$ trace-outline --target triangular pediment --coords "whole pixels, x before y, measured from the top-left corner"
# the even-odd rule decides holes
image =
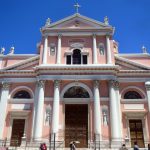
[[[45,28],[49,28],[58,29],[56,28],[62,29],[60,28],[67,29],[81,29],[79,28],[84,29],[82,28],[86,29],[89,29],[94,28],[95,30],[95,28],[99,29],[104,28],[111,28],[111,26],[109,25],[107,25],[103,23],[92,19],[81,15],[79,14],[75,14],[73,15],[68,17],[56,22],[44,27]]]
[[[117,56],[115,56],[115,65],[118,65],[120,68],[120,70],[149,70],[150,68],[150,67],[148,67],[138,63],[125,58]]]
[[[20,61],[7,67],[2,68],[1,71],[16,70],[33,70],[33,66],[34,67],[38,65],[39,65],[39,56],[36,56],[29,58],[25,60]]]

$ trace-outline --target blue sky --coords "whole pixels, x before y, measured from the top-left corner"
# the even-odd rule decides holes
[[[103,18],[108,15],[110,24],[115,27],[114,39],[119,42],[119,49],[120,53],[140,53],[142,52],[141,48],[143,43],[150,53],[150,0],[77,0],[16,0],[0,0],[0,47],[4,46],[6,49],[6,54],[8,53],[11,46],[14,45],[16,54],[21,53],[37,53],[36,45],[41,39],[40,27],[41,27],[45,24],[45,20],[49,17],[54,22],[58,20],[73,14],[76,12],[73,6],[77,1],[81,6],[79,12],[83,15],[103,22]]]

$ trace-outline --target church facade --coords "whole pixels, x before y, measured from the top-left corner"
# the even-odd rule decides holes
[[[120,54],[118,51],[118,43],[113,40],[114,28],[109,24],[107,16],[104,20],[104,22],[100,22],[76,13],[73,15],[53,23],[48,18],[45,25],[41,29],[42,38],[37,47],[37,54],[14,54],[13,46],[9,55],[3,55],[4,49],[2,49],[0,57],[0,78],[1,84],[0,107],[0,139],[10,141],[10,146],[21,146],[24,139],[26,142],[37,141],[53,141],[60,142],[62,147],[69,147],[70,141],[77,141],[77,147],[89,148],[96,142],[102,147],[120,147],[124,142],[129,147],[133,147],[135,140],[141,148],[146,147],[150,140],[150,56],[143,47],[143,53],[137,54]]]

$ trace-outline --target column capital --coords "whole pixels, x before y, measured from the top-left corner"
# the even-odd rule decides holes
[[[111,86],[115,88],[116,89],[118,89],[120,84],[117,80],[110,80],[110,82],[109,82]]]
[[[45,39],[49,37],[48,36],[47,34],[45,35],[44,36]]]
[[[95,39],[96,37],[96,33],[94,33],[92,34]]]
[[[38,87],[44,87],[45,84],[45,80],[39,80],[38,82],[37,80]]]
[[[145,84],[146,90],[149,91],[150,91],[150,85],[149,84]]]
[[[145,82],[145,84],[146,90],[150,90],[150,82],[148,81],[149,82]]]
[[[10,83],[6,82],[2,82],[2,88],[6,90],[9,89],[10,85]]]
[[[100,85],[99,81],[100,80],[94,80],[94,87],[99,88],[99,83]]]
[[[112,35],[110,33],[106,33],[106,37],[110,38],[109,37]]]
[[[54,80],[54,85],[55,87],[59,87],[60,85],[60,80]]]
[[[62,34],[60,32],[58,35],[58,38],[61,38],[62,36]]]

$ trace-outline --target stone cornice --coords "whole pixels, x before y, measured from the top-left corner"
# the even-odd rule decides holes
[[[106,23],[100,22],[98,21],[88,17],[82,15],[78,13],[76,13],[72,15],[64,18],[51,24],[47,26],[46,27],[52,28],[53,27],[59,25],[57,24],[61,24],[65,22],[74,18],[81,18],[82,19],[90,22],[104,27],[112,27],[109,25],[104,24]],[[44,25],[44,27],[42,29],[46,28],[45,27]]]
[[[38,54],[14,54],[4,55],[0,54],[0,58],[28,58],[38,56]]]
[[[117,75],[119,76],[117,77],[123,77],[121,76],[126,77],[124,76],[129,77],[142,77],[140,78],[146,77],[150,77],[150,70],[120,70]]]
[[[143,58],[147,57],[150,58],[150,54],[148,53],[128,53],[124,54],[115,54],[115,56],[124,57],[133,57],[134,58],[135,57],[141,58],[145,57]]]
[[[13,69],[19,69],[20,66],[21,68],[25,65],[30,64],[30,65],[34,62],[38,60],[39,60],[40,55],[39,57],[39,55],[25,60],[23,60],[21,62],[13,64],[13,65],[6,67],[5,67],[0,70],[0,72],[4,70],[4,71],[10,69],[8,70]]]
[[[6,71],[2,70],[0,72],[0,77],[7,76],[11,76],[9,77],[16,76],[14,77],[19,76],[19,77],[22,76],[36,76],[36,75],[35,71],[31,70],[10,70]]]
[[[146,70],[150,69],[150,67],[146,66],[144,66],[144,65],[130,60],[122,57],[116,56],[115,57],[116,61],[120,61],[126,64],[129,64],[135,67],[137,67],[141,70],[142,68],[143,70],[146,69]]]

